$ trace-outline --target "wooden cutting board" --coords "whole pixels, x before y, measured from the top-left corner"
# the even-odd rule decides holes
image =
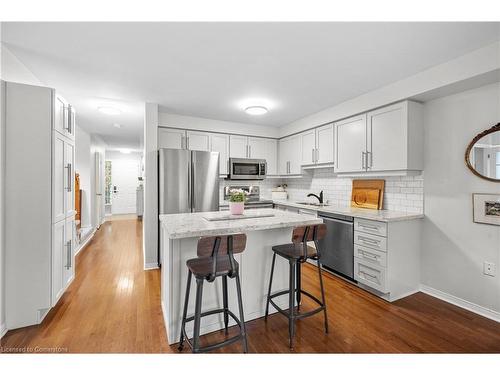
[[[352,192],[351,199],[351,207],[374,209],[381,209],[383,205],[383,196],[385,185],[385,180],[353,180]]]

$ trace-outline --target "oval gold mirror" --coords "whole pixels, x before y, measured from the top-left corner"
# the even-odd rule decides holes
[[[500,182],[500,123],[499,123],[477,135],[470,143],[467,148],[465,154],[465,161],[469,169],[477,176],[493,182]]]

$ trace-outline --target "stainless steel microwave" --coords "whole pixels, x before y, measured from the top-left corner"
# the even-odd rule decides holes
[[[228,179],[233,180],[261,180],[265,178],[267,169],[267,164],[265,159],[257,159],[235,158],[229,158],[229,172]]]

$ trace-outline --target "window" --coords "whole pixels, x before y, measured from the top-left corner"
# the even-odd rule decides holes
[[[111,204],[111,186],[112,180],[111,182],[112,162],[110,161],[106,161],[105,164],[105,204]]]

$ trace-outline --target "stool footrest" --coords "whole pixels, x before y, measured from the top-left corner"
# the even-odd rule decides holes
[[[306,291],[300,290],[301,294],[303,294],[307,296],[321,306],[313,310],[301,313],[294,314],[293,319],[300,319],[308,317],[313,315],[321,311],[325,310],[326,306],[325,308],[320,300]],[[280,313],[288,317],[290,316],[289,309],[281,309],[273,300],[273,298],[283,295],[289,294],[289,290],[279,291],[281,292],[272,293],[269,297],[269,303]],[[294,289],[294,293],[296,293],[298,289]]]
[[[230,317],[236,322],[240,329],[240,333],[235,336],[217,343],[201,347],[193,351],[196,353],[206,352],[226,346],[231,344],[239,340],[243,339],[244,335],[242,333],[242,325],[241,321],[237,318],[233,312],[228,309],[227,311],[223,309],[216,309],[204,312],[200,314],[200,318],[203,317],[222,313],[227,312]],[[192,339],[189,338],[184,328],[183,333],[186,341],[191,349],[193,349]],[[191,316],[186,318],[185,322],[193,321],[195,316]]]

